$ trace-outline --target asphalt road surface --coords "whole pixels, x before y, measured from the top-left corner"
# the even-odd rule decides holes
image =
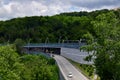
[[[90,80],[86,77],[73,66],[68,60],[63,57],[59,55],[55,55],[54,58],[56,60],[61,72],[63,75],[65,79],[66,80]],[[68,74],[71,72],[73,76],[71,77],[73,78],[68,77]]]

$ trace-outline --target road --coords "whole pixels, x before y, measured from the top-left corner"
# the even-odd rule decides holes
[[[66,80],[90,80],[86,77],[73,66],[68,60],[63,57],[59,55],[55,55],[54,58],[56,61],[59,67],[61,72],[63,75],[65,79]],[[72,72],[73,77],[71,78],[68,77],[69,72]]]
[[[84,60],[85,57],[93,54],[93,52],[91,52],[88,54],[89,53],[81,50],[80,52],[80,49],[66,48],[61,48],[61,55],[76,62],[83,64],[93,64],[93,61],[89,61],[89,62]]]

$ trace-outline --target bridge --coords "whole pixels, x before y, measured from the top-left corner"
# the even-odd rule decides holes
[[[23,47],[23,51],[27,53],[34,52],[42,52],[46,53],[59,54],[60,55],[61,54],[63,50],[61,49],[65,48],[78,49],[79,50],[81,46],[85,45],[85,43],[80,43],[82,44],[76,43],[38,43],[40,44],[36,43],[38,44],[30,43],[28,44]]]

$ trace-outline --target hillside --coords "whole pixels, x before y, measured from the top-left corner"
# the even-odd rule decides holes
[[[98,10],[90,12],[76,12],[66,13],[62,13],[58,15],[50,16],[34,16],[30,17],[16,18],[10,20],[4,21],[0,21],[0,43],[8,42],[13,42],[18,38],[22,39],[26,42],[30,41],[31,42],[45,42],[45,41],[47,38],[49,42],[58,42],[59,39],[64,40],[68,39],[71,40],[80,40],[78,39],[83,38],[83,35],[89,32],[95,35],[95,32],[93,31],[93,27],[91,23],[91,21],[95,20],[97,15],[104,13],[112,12],[112,11],[117,15],[115,16],[119,16],[120,10],[120,9],[116,10],[109,10],[106,9],[102,10]]]

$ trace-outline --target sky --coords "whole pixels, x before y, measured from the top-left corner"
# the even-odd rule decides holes
[[[120,0],[0,0],[0,20],[6,20],[19,17],[32,16],[50,16],[61,13],[66,12],[74,12],[87,11],[91,11],[103,9],[110,9],[119,8],[120,6]]]

